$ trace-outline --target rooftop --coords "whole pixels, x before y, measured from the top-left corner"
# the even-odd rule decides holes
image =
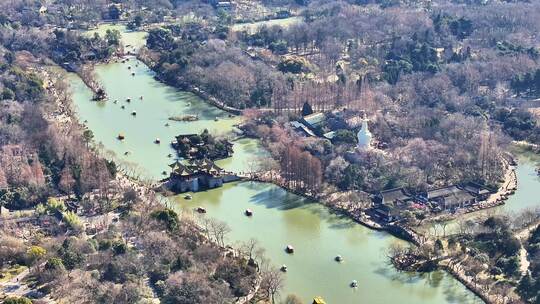
[[[212,175],[219,175],[224,170],[218,166],[212,161],[208,159],[203,159],[199,160],[192,161],[186,165],[178,161],[170,165],[173,174],[177,176],[186,177],[193,175],[197,173],[206,173]]]
[[[302,123],[297,121],[293,121],[289,124],[291,124],[291,126],[298,130],[298,129],[307,134],[305,135],[312,136],[317,136],[309,128]]]
[[[195,167],[200,171],[204,171],[205,173],[214,174],[212,175],[218,174],[223,171],[223,169],[217,166],[214,162],[210,160],[205,158],[206,159],[192,161],[190,165],[190,166]]]
[[[308,127],[314,128],[321,124],[325,121],[325,114],[321,112],[317,113],[314,113],[303,117],[302,119],[305,124],[307,124]]]
[[[176,161],[176,162],[170,165],[169,165],[172,169],[173,174],[177,175],[178,176],[189,176],[193,174],[194,172],[191,170],[189,168],[178,161]]]
[[[489,194],[491,191],[484,186],[477,183],[472,182],[468,182],[463,188],[467,191],[478,195]]]
[[[432,190],[427,192],[427,197],[428,199],[432,199],[452,195],[464,191],[460,189],[457,186],[453,185],[454,186],[450,186]]]
[[[469,193],[463,190],[461,192],[455,193],[445,198],[444,202],[447,207],[452,206],[460,205],[460,204],[473,200],[475,197]]]
[[[379,194],[383,200],[387,203],[393,203],[396,201],[405,201],[412,198],[411,197],[411,196],[405,189],[401,188],[397,188],[393,189],[382,191]]]

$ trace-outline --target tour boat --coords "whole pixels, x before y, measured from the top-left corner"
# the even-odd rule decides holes
[[[131,115],[134,116],[138,115],[137,114],[136,111],[132,111]]]
[[[156,138],[154,142],[154,143],[159,144],[160,144],[160,139],[158,138]]]
[[[353,289],[354,288],[358,287],[358,283],[357,280],[353,280],[350,285]]]
[[[206,213],[207,212],[205,208],[201,207],[199,207],[195,210],[199,213]]]
[[[340,262],[344,261],[343,260],[342,256],[341,255],[337,255],[335,258],[335,261]]]
[[[248,216],[252,216],[253,215],[253,211],[250,209],[246,209],[245,211],[245,215]]]
[[[193,199],[192,198],[192,195],[188,194],[187,193],[184,197],[184,199],[189,200]]]
[[[124,140],[125,138],[125,136],[124,135],[120,133],[117,137],[118,140]]]
[[[280,268],[281,271],[283,272],[287,272],[287,270],[288,270],[286,265],[284,263]]]
[[[290,254],[294,253],[294,247],[291,245],[287,245],[286,249],[285,250],[286,252]]]

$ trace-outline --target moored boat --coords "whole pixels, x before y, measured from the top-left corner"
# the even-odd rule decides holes
[[[201,207],[197,207],[196,211],[199,213],[203,214],[207,212],[205,208]]]

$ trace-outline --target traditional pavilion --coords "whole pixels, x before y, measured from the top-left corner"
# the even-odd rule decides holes
[[[179,192],[179,193],[191,191],[196,192],[202,189],[208,189],[220,187],[223,185],[225,173],[223,169],[219,167],[212,161],[207,159],[193,161],[187,164],[184,164],[178,161],[170,165],[171,169],[170,176],[168,180],[168,184],[172,191]]]

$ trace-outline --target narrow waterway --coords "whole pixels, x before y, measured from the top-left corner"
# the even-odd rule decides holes
[[[283,294],[296,293],[308,304],[316,296],[321,296],[330,304],[369,303],[435,303],[481,303],[481,301],[450,276],[443,272],[421,275],[396,272],[388,263],[385,252],[390,244],[401,241],[385,233],[373,231],[331,213],[321,205],[289,193],[273,185],[249,182],[228,184],[221,188],[210,191],[195,193],[191,202],[179,197],[170,198],[178,207],[190,213],[194,206],[204,206],[208,211],[207,215],[224,221],[232,228],[227,240],[233,244],[255,238],[266,251],[267,255],[275,265],[287,264],[289,271],[285,274],[286,282]],[[196,133],[206,128],[213,133],[227,134],[239,120],[208,105],[190,93],[182,92],[156,81],[151,71],[143,64],[132,59],[126,63],[112,63],[96,67],[96,74],[110,97],[110,101],[97,103],[90,101],[92,94],[75,75],[68,75],[79,117],[93,131],[96,141],[113,157],[146,178],[156,180],[174,159],[167,156],[174,152],[168,144],[176,134]],[[255,159],[266,154],[256,140],[243,139],[236,142],[234,146],[235,154],[233,158],[218,162],[227,169],[241,171],[247,170]],[[167,121],[170,115],[198,114],[200,120],[193,122]],[[291,243],[297,251],[292,255],[285,254],[284,247]],[[252,218],[244,217],[243,210],[250,208],[255,212]],[[348,287],[351,280],[358,280],[359,286],[356,290]],[[339,254],[346,260],[341,264],[334,261],[334,257]],[[120,132],[127,138],[123,141],[115,139]],[[158,145],[152,142],[159,137],[162,143]],[[124,100],[129,97],[133,100],[129,103]],[[136,110],[136,117],[130,114]],[[132,70],[136,76],[130,76]]]
[[[518,185],[518,189],[514,195],[510,196],[505,205],[501,206],[499,209],[506,212],[519,212],[525,209],[532,209],[540,207],[540,177],[535,171],[536,166],[540,161],[540,156],[524,150],[523,148],[515,147],[512,151],[514,155],[517,155],[517,159],[518,165],[516,169],[516,173]]]

